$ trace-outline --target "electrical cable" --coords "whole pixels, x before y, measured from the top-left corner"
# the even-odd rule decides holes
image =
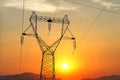
[[[90,24],[88,28],[85,32],[81,38],[81,41],[83,41],[93,26],[96,22],[97,20],[103,12],[103,10],[101,10],[96,16],[92,23]]]
[[[104,9],[101,9],[100,11],[96,16],[93,21],[85,32],[81,38],[81,41],[83,41],[93,26],[96,22],[97,20],[104,11]],[[110,1],[111,0],[109,0],[109,1]]]
[[[24,22],[24,10],[25,4],[25,0],[22,0],[22,9],[23,7],[22,12],[22,32],[23,34]],[[19,73],[21,73],[22,61],[22,42],[21,45],[20,53],[19,62]],[[21,39],[22,37],[24,35],[21,35]]]
[[[25,0],[23,0],[22,5],[23,10],[22,11],[22,31],[23,33],[24,21],[24,10],[25,4]]]
[[[116,14],[120,14],[120,12],[111,11],[106,9],[103,9],[96,7],[85,4],[75,2],[68,0],[64,0],[64,1],[78,5],[86,6],[87,7],[97,9],[102,10],[108,12],[115,13]]]
[[[101,9],[100,11],[95,18],[88,28],[84,34],[81,39],[81,41],[83,41],[85,37],[86,37],[88,33],[91,29],[95,23],[102,13],[103,13],[104,9]],[[74,55],[73,53],[70,58],[70,64]]]
[[[103,11],[106,11],[104,9],[100,9],[100,12],[96,15],[95,19],[93,21],[88,28],[82,37],[82,35],[81,41],[84,40],[84,38],[86,37],[89,31],[91,30],[91,29],[97,20],[103,12]],[[75,55],[73,54],[70,56],[70,64],[74,55]],[[87,7],[91,7],[91,6],[89,6],[87,5]],[[80,4],[80,5],[83,5],[83,4]],[[85,4],[84,6],[86,6]],[[68,1],[69,2],[69,1]],[[93,8],[93,7],[92,7]],[[74,53],[74,52],[73,52]]]
[[[105,9],[103,9],[96,7],[90,6],[85,4],[73,2],[74,1],[64,0],[65,1],[69,2],[74,4],[81,5],[88,7],[97,9],[101,10],[95,18],[88,28],[84,34],[83,34],[82,38],[81,42],[82,41],[91,29],[99,17],[103,12],[104,11],[110,12],[118,14],[120,14],[119,12],[110,11]]]
[[[53,17],[55,17],[57,9],[58,9],[60,2],[60,0],[58,0],[55,11],[54,10]]]
[[[55,17],[56,13],[57,10],[60,3],[60,0],[58,0],[55,11],[54,10],[53,17]],[[46,42],[48,42],[49,41],[50,31],[49,29],[48,35]],[[48,28],[49,28],[49,24],[50,24],[52,23],[48,23]]]

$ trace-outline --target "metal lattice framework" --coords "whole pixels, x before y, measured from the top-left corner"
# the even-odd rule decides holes
[[[35,37],[37,41],[42,52],[41,68],[40,75],[40,80],[55,80],[55,52],[59,45],[62,39],[65,39],[63,38],[73,40],[73,44],[74,46],[72,47],[76,48],[76,43],[75,38],[72,33],[69,29],[68,27],[70,23],[70,22],[67,15],[66,15],[62,18],[49,17],[43,16],[39,16],[34,12],[33,12],[29,19],[30,23],[30,27],[29,25],[22,34],[21,39],[21,44],[23,44],[24,38],[24,36],[30,36]],[[48,23],[48,29],[50,32],[51,28],[51,23],[57,23],[62,24],[61,27],[62,25],[61,30],[61,34],[59,38],[54,42],[50,45],[47,44],[39,35],[37,31],[38,24],[37,26],[38,21],[39,22],[44,22]],[[31,33],[27,33],[27,32],[31,27],[33,32],[32,35]],[[64,35],[67,31],[70,35],[71,36],[64,36]]]

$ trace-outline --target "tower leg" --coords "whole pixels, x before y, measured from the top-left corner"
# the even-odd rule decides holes
[[[51,52],[47,51],[44,51],[46,52],[42,54],[42,60],[41,67],[40,80],[55,80],[55,63],[54,60],[55,62],[54,53],[52,56]]]

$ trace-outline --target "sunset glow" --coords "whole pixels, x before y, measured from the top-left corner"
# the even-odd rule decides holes
[[[62,65],[62,69],[67,70],[69,67],[70,66],[66,63],[63,63]]]
[[[84,78],[94,78],[102,76],[111,75],[115,74],[120,75],[120,8],[119,6],[120,0],[64,0],[1,0],[0,5],[1,3],[0,10],[1,10],[0,15],[0,71],[0,75],[10,75],[28,72],[39,74],[41,70],[42,56],[43,58],[41,49],[50,50],[49,52],[55,52],[54,55],[55,74],[56,78],[60,78],[62,80],[81,80]],[[57,20],[62,19],[58,22],[64,22],[63,19],[64,15],[68,15],[68,18],[70,22],[69,25],[61,23],[54,23],[57,21],[50,22],[50,26],[47,21],[38,22],[42,20],[32,20],[31,22],[37,21],[34,25],[38,24],[36,32],[37,31],[41,40],[41,42],[35,38],[36,33],[33,32],[33,27],[28,27],[32,25],[29,19],[35,17],[30,17],[33,11],[35,11],[38,16],[42,19],[40,16],[44,16],[46,20],[48,17],[52,19],[56,18]],[[24,35],[24,41],[23,45],[20,44],[20,40],[22,28],[23,24],[23,30],[28,30],[29,35]],[[64,33],[61,28],[66,29],[66,25],[70,31],[66,31],[62,40],[59,37],[61,36],[61,32]],[[22,1],[25,1],[25,10],[22,10]],[[22,11],[24,11],[24,21],[23,19]],[[46,62],[51,61],[46,58]],[[59,47],[57,44],[60,39]],[[42,45],[37,44],[42,42]],[[72,34],[75,38],[71,37]],[[57,45],[57,49],[55,48]],[[76,43],[76,45],[73,44]],[[43,48],[40,47],[43,46]],[[47,43],[47,48],[46,46]],[[55,46],[50,46],[53,45]]]

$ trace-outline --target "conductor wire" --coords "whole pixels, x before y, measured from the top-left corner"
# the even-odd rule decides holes
[[[22,0],[22,32],[23,34],[24,22],[24,12],[25,4],[25,0]],[[20,52],[19,65],[19,73],[21,73],[22,63],[22,43],[21,46]],[[21,35],[21,37],[22,37],[22,36]]]
[[[58,9],[60,2],[60,0],[58,0],[56,8],[54,12],[53,17],[55,17],[57,9]]]

